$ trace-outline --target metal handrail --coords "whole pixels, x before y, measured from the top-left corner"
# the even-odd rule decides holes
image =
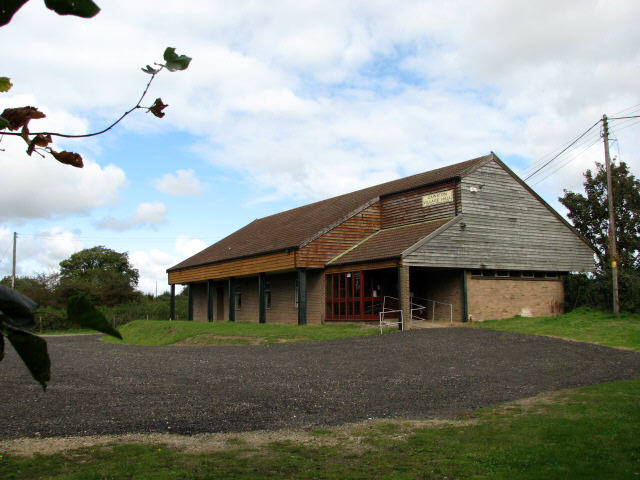
[[[411,317],[410,321],[413,322],[414,318],[414,312],[421,311],[428,309],[428,302],[431,302],[431,321],[434,322],[435,320],[435,310],[436,304],[450,307],[449,308],[450,318],[449,317],[450,323],[453,323],[453,308],[452,304],[443,302],[436,301],[436,300],[417,297],[412,297],[410,301],[411,309]],[[426,306],[415,302],[416,300],[427,303]],[[418,308],[413,308],[414,306],[418,306]]]

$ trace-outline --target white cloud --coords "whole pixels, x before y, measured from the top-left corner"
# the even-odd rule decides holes
[[[5,138],[1,144],[5,151],[0,153],[0,206],[0,220],[7,221],[23,222],[28,219],[39,219],[56,218],[76,214],[85,213],[95,208],[115,203],[119,196],[120,191],[126,184],[125,172],[114,165],[101,166],[85,157],[84,168],[80,169],[61,164],[48,155],[43,159],[35,153],[29,157],[24,150],[25,143],[14,138]]]
[[[167,277],[166,269],[179,262],[174,257],[158,249],[152,249],[148,251],[134,251],[129,256],[132,266],[138,270],[140,274],[138,289],[146,293],[155,293],[157,287],[158,295],[168,290]]]
[[[200,195],[203,191],[203,187],[199,179],[196,177],[193,169],[179,169],[173,174],[167,173],[160,178],[153,181],[154,187],[160,191],[173,195],[179,196],[192,195]]]
[[[166,220],[167,207],[161,202],[143,203],[139,204],[134,214],[126,219],[119,219],[109,216],[104,218],[96,223],[96,227],[100,229],[108,229],[121,231],[135,228],[146,227],[155,228]]]
[[[205,242],[199,239],[195,238],[191,238],[181,235],[176,238],[175,247],[176,251],[181,254],[181,256],[185,258],[189,257],[202,250],[208,246]]]
[[[78,251],[84,249],[84,243],[72,232],[56,226],[39,231],[33,234],[24,234],[18,233],[16,254],[17,262],[17,272],[19,276],[31,275],[44,272],[50,273],[58,270],[59,263]],[[12,252],[13,233],[8,228],[0,228],[0,251]],[[12,267],[9,253],[0,261],[0,276],[9,275]]]

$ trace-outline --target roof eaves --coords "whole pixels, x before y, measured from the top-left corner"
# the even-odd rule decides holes
[[[400,257],[403,258],[408,255],[412,253],[448,229],[452,226],[458,223],[465,217],[461,214],[452,218],[452,219],[438,228],[430,234],[421,239],[401,253]]]

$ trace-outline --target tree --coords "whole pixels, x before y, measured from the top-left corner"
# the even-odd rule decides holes
[[[596,171],[587,170],[584,174],[585,178],[584,187],[586,196],[581,194],[564,190],[564,195],[558,199],[569,211],[568,216],[576,229],[595,247],[596,251],[598,269],[602,271],[609,265],[608,246],[608,232],[607,181],[606,168],[602,163],[596,163]],[[640,181],[631,174],[625,161],[618,164],[612,163],[611,167],[614,201],[614,215],[616,227],[616,237],[620,268],[640,271]]]
[[[96,246],[73,254],[69,259],[60,262],[60,282],[59,287],[62,298],[68,298],[78,293],[83,293],[96,304],[111,306],[127,302],[135,298],[139,295],[136,289],[139,278],[139,271],[132,267],[126,252],[120,253],[102,246]]]

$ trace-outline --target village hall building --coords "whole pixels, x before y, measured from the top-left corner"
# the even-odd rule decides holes
[[[171,293],[171,318],[175,318],[175,284],[188,285],[190,321],[240,321],[314,324],[336,321],[378,321],[381,311],[401,311],[405,320],[430,319],[460,321],[508,318],[514,316],[547,316],[561,313],[564,300],[563,277],[570,271],[593,271],[595,251],[575,229],[515,174],[494,153],[474,159],[341,195],[259,219],[167,270]]]

